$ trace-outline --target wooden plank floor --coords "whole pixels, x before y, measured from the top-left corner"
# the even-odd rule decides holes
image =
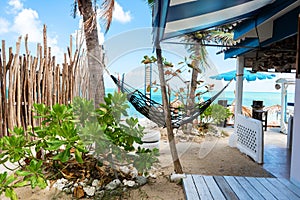
[[[220,200],[224,199],[233,200],[239,200],[237,199],[246,200],[250,199],[257,200],[263,199],[272,200],[300,200],[300,188],[288,180],[281,178],[248,177],[228,176],[214,176],[192,175],[187,175],[187,177],[183,180],[183,184],[186,197],[187,200],[196,200],[200,199],[207,200]]]

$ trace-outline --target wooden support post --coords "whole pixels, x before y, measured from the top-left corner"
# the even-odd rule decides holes
[[[177,151],[175,139],[171,122],[171,118],[170,109],[169,103],[166,90],[166,83],[164,75],[164,71],[163,66],[161,49],[159,44],[157,44],[156,47],[157,60],[161,89],[162,98],[163,102],[163,108],[165,116],[165,119],[168,137],[169,145],[173,161],[174,169],[175,173],[177,173],[182,174],[183,172],[182,168]]]

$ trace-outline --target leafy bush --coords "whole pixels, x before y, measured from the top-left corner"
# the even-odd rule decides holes
[[[232,115],[232,114],[229,109],[222,106],[223,105],[215,104],[211,104],[200,116],[201,123],[205,124],[212,123],[218,124],[226,119]]]
[[[109,161],[112,165],[117,164],[126,164],[133,163],[136,168],[137,168],[142,175],[154,162],[158,161],[156,157],[158,155],[157,150],[152,151],[146,150],[137,150],[136,155],[129,154],[127,153],[136,151],[133,145],[135,143],[142,144],[142,140],[144,127],[140,126],[138,123],[138,119],[132,117],[122,118],[124,116],[128,116],[126,109],[129,108],[125,94],[115,92],[114,94],[108,94],[105,98],[105,104],[100,104],[99,108],[95,110],[91,107],[92,102],[79,98],[74,99],[74,112],[80,120],[80,123],[78,124],[79,134],[85,144],[90,145],[94,144],[94,153],[96,157],[100,157],[102,161],[104,160]],[[141,162],[146,162],[145,165],[141,165]]]
[[[113,168],[117,164],[133,164],[141,174],[146,173],[153,163],[157,161],[157,150],[152,151],[143,149],[135,149],[133,145],[135,143],[142,144],[142,137],[144,128],[138,124],[138,120],[134,118],[124,118],[127,114],[126,109],[129,107],[126,101],[126,95],[119,93],[114,93],[114,95],[110,94],[105,98],[105,104],[101,104],[99,108],[95,110],[92,102],[79,97],[74,99],[73,105],[63,105],[55,104],[51,108],[42,104],[34,104],[35,119],[42,119],[41,125],[33,128],[29,127],[27,131],[20,127],[16,127],[10,131],[11,136],[6,136],[0,139],[0,164],[5,165],[6,162],[17,163],[20,165],[15,169],[7,168],[16,172],[8,177],[7,172],[0,174],[0,195],[4,192],[6,196],[12,199],[18,199],[13,188],[29,185],[33,188],[37,186],[43,189],[47,186],[46,180],[59,177],[64,176],[63,170],[72,162],[76,161],[78,165],[85,165],[85,159],[89,159],[90,153],[88,149],[92,150],[101,163],[105,160],[109,162]],[[136,152],[136,154],[127,154],[130,152]]]

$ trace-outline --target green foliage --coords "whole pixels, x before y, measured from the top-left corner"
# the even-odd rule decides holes
[[[142,139],[144,127],[143,127],[138,124],[138,119],[130,117],[124,118],[124,116],[128,116],[126,109],[129,108],[125,94],[115,92],[114,94],[108,94],[105,98],[105,104],[100,104],[98,109],[94,110],[90,109],[91,101],[77,99],[74,103],[74,108],[78,108],[74,112],[79,114],[78,118],[84,123],[78,124],[79,130],[79,135],[86,145],[95,143],[95,153],[103,159],[107,160],[111,163],[133,163],[140,173],[144,173],[148,169],[148,165],[151,165],[158,160],[152,158],[157,154],[153,154],[150,150],[145,151],[138,150],[138,153],[142,156],[136,157],[127,153],[136,151],[133,143],[142,144]],[[82,110],[86,111],[89,110],[89,114],[80,115]],[[146,159],[140,159],[143,157],[150,157]]]
[[[41,188],[42,189],[46,188],[47,185],[46,180],[42,172],[42,167],[43,163],[42,160],[39,160],[39,161],[32,159],[34,160],[31,160],[30,164],[26,166],[24,170],[20,170],[16,171],[16,174],[19,176],[24,176],[23,183],[31,182],[30,183],[30,184],[33,190],[36,186],[37,186]],[[23,182],[19,182],[21,183]],[[23,184],[19,184],[21,185]]]
[[[70,149],[74,149],[76,153],[76,157],[77,162],[81,163],[83,162],[81,154],[87,152],[84,147],[82,142],[78,134],[78,130],[75,124],[76,121],[74,117],[73,110],[72,106],[68,106],[64,105],[56,104],[51,109],[43,104],[34,104],[35,111],[37,112],[37,118],[43,118],[42,125],[35,128],[35,132],[40,139],[35,141],[36,145],[36,150],[37,152],[43,149],[50,151],[53,156],[52,159],[61,161],[63,163],[68,161],[71,157]]]
[[[56,104],[51,107],[46,106],[43,104],[34,104],[35,117],[42,120],[41,126],[34,127],[34,130],[30,126],[27,131],[20,127],[16,127],[10,131],[11,136],[6,136],[0,139],[0,164],[4,164],[8,161],[12,163],[20,163],[17,171],[8,177],[7,172],[0,174],[0,196],[4,191],[6,196],[12,199],[18,199],[13,188],[29,185],[33,188],[38,187],[44,189],[47,185],[45,173],[50,164],[54,165],[55,173],[59,174],[66,163],[75,159],[80,164],[84,164],[84,158],[88,152],[86,147],[94,145],[96,156],[102,160],[108,160],[113,166],[116,164],[128,164],[133,163],[140,173],[146,173],[153,163],[157,161],[157,150],[152,151],[140,148],[135,150],[133,143],[142,144],[142,137],[144,128],[138,124],[138,120],[132,117],[124,119],[124,116],[128,116],[126,110],[129,107],[126,100],[126,95],[121,93],[114,93],[105,97],[105,104],[100,104],[98,109],[94,109],[93,102],[78,97],[74,98],[73,105],[64,105]],[[136,151],[137,156],[127,154]],[[42,151],[45,156],[40,156]]]
[[[2,151],[0,155],[0,164],[3,164],[8,161],[12,163],[14,163],[18,162],[25,157],[27,157],[31,155],[30,149],[28,149],[28,139],[25,137],[23,128],[21,128],[15,127],[14,130],[9,130],[11,136],[4,136],[4,137],[0,139],[0,148]]]
[[[8,176],[7,172],[3,172],[5,173],[0,174],[0,194],[1,196],[3,192],[5,192],[5,196],[13,200],[17,200],[18,199],[16,194],[13,189],[15,187],[13,183],[15,180],[16,182],[16,177],[14,175],[10,175]]]
[[[139,147],[138,146],[137,152],[137,156],[134,161],[134,165],[140,173],[147,174],[147,169],[148,171],[151,167],[153,163],[158,162],[158,158],[156,156],[160,155],[159,154],[158,149],[153,149],[152,151],[148,149],[143,149]]]
[[[201,114],[200,118],[201,122],[205,124],[210,123],[215,123],[217,124],[221,122],[225,119],[226,119],[232,115],[232,114],[229,109],[222,106],[223,105],[216,104],[212,104]]]

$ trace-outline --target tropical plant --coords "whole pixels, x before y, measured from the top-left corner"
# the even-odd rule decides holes
[[[147,170],[138,166],[141,166],[140,162],[145,162],[144,157],[149,158],[150,162],[146,162],[145,168],[151,165],[158,160],[153,156],[157,154],[157,150],[152,151],[139,149],[136,153],[140,156],[131,156],[128,152],[136,151],[133,143],[142,144],[142,139],[144,127],[140,126],[137,119],[132,117],[128,117],[124,120],[124,116],[128,116],[126,110],[130,106],[128,106],[125,94],[115,92],[113,95],[109,93],[105,99],[105,104],[100,104],[99,108],[95,110],[89,110],[91,102],[77,98],[74,102],[75,113],[79,114],[79,118],[85,123],[79,125],[79,135],[87,145],[95,143],[95,155],[103,160],[109,161],[113,168],[115,164],[127,164],[131,163],[136,164],[138,169],[142,173]],[[84,113],[82,112],[88,110],[90,111]],[[85,119],[81,114],[85,115]]]
[[[203,126],[208,125],[206,124],[213,123],[218,124],[231,116],[232,114],[229,109],[224,107],[224,106],[217,104],[211,104],[200,116],[200,120]]]
[[[192,72],[189,98],[190,98],[190,103],[189,107],[193,107],[195,102],[195,94],[198,84],[198,74],[202,73],[202,71],[207,69],[208,65],[207,60],[208,53],[206,47],[208,45],[212,43],[224,45],[225,46],[234,44],[233,35],[229,30],[228,26],[224,26],[222,27],[218,27],[214,29],[195,32],[183,36],[183,41],[186,45],[187,50],[191,53],[190,58],[192,61],[189,66],[192,68]]]
[[[4,192],[6,196],[12,199],[17,199],[14,188],[30,185],[32,188],[39,187],[43,189],[47,186],[46,179],[54,179],[62,177],[69,178],[76,178],[74,174],[66,171],[69,166],[72,170],[75,166],[81,166],[88,165],[91,161],[99,165],[105,161],[109,161],[113,168],[116,164],[132,164],[136,167],[140,174],[147,173],[147,171],[157,159],[158,152],[155,148],[153,151],[139,148],[135,150],[134,143],[142,144],[141,136],[142,138],[144,128],[138,124],[138,120],[134,118],[123,119],[127,114],[126,110],[128,107],[126,100],[126,95],[121,93],[115,93],[114,95],[110,94],[105,98],[105,104],[100,104],[99,109],[94,109],[93,102],[80,98],[75,98],[72,105],[64,105],[56,104],[51,107],[46,106],[43,104],[34,104],[35,117],[42,120],[41,126],[34,127],[33,130],[30,126],[27,131],[19,127],[9,130],[11,136],[5,136],[0,139],[0,163],[8,169],[16,172],[11,175],[5,172],[0,175],[0,195]],[[13,169],[6,166],[7,161],[19,164]],[[87,151],[86,146],[93,146],[96,148],[92,151]],[[136,155],[130,155],[129,152],[136,152]],[[93,151],[96,158],[92,157]]]

